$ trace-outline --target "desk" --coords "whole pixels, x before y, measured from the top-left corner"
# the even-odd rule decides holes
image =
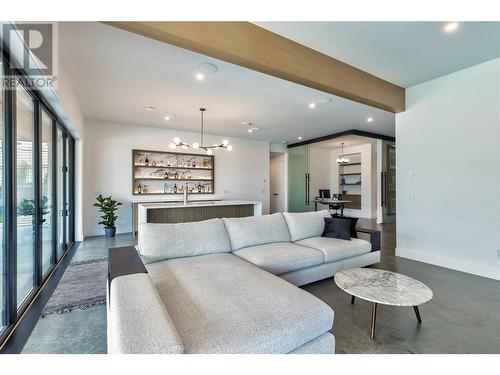
[[[314,210],[317,211],[318,203],[328,205],[338,205],[340,206],[341,214],[339,215],[343,216],[344,208],[345,204],[347,203],[351,203],[351,201],[347,200],[324,199],[315,199],[314,202]]]

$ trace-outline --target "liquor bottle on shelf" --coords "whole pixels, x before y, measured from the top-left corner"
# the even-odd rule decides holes
[[[140,194],[142,193],[142,187],[140,183],[139,183],[137,191],[139,195]]]
[[[177,193],[177,187],[176,182],[174,185],[173,192],[176,193]]]
[[[197,187],[198,191],[198,193],[200,193],[202,192],[202,186],[200,182],[199,183]]]
[[[143,193],[146,194],[148,193],[148,189],[147,185],[144,185],[142,191],[143,189]]]
[[[149,166],[149,161],[148,157],[146,157],[145,162],[145,166]]]
[[[168,191],[168,187],[167,183],[164,183],[164,193],[167,193]]]
[[[175,170],[174,179],[178,179],[179,177],[177,170],[176,172]]]

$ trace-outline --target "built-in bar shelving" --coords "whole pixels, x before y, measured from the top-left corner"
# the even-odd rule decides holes
[[[132,152],[132,191],[133,195],[168,195],[183,194],[185,190],[190,194],[214,194],[214,156],[210,155],[183,153],[166,151],[141,150],[134,149]]]

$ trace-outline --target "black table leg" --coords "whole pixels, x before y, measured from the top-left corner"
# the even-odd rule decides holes
[[[421,317],[420,314],[418,307],[419,306],[413,306],[418,323],[422,323]]]
[[[341,213],[340,216],[343,217],[344,217],[344,203],[341,203],[340,205],[340,209]]]
[[[351,296],[351,304],[354,304],[355,300],[355,296]]]
[[[315,201],[314,204],[314,211],[317,211],[317,201]]]
[[[377,310],[377,303],[373,303],[372,307],[371,324],[371,339],[374,339],[375,335],[376,314]]]

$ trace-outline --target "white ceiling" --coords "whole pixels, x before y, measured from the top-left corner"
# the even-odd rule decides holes
[[[408,87],[487,61],[500,56],[500,22],[461,22],[456,32],[447,34],[442,30],[446,22],[257,22],[256,24],[278,34],[314,49],[402,87]]]
[[[300,135],[304,140],[347,130],[356,129],[394,136],[395,119],[394,114],[354,102],[231,64],[133,34],[105,25],[91,22],[81,23],[60,23],[59,30],[59,53],[62,64],[70,77],[75,94],[85,119],[89,119],[193,131],[198,131],[200,118],[198,107],[206,107],[205,128],[207,133],[274,142],[288,141],[294,143]],[[220,68],[217,74],[206,74],[203,83],[194,78],[198,64],[203,62],[213,62]],[[332,103],[319,105],[314,109],[308,109],[309,102],[325,97],[332,98]],[[249,121],[263,129],[249,135],[242,125],[243,121]],[[173,113],[177,116],[168,123],[162,119],[166,113]],[[144,105],[152,105],[157,109],[149,112],[143,109]],[[372,124],[365,121],[368,117],[374,117]]]

